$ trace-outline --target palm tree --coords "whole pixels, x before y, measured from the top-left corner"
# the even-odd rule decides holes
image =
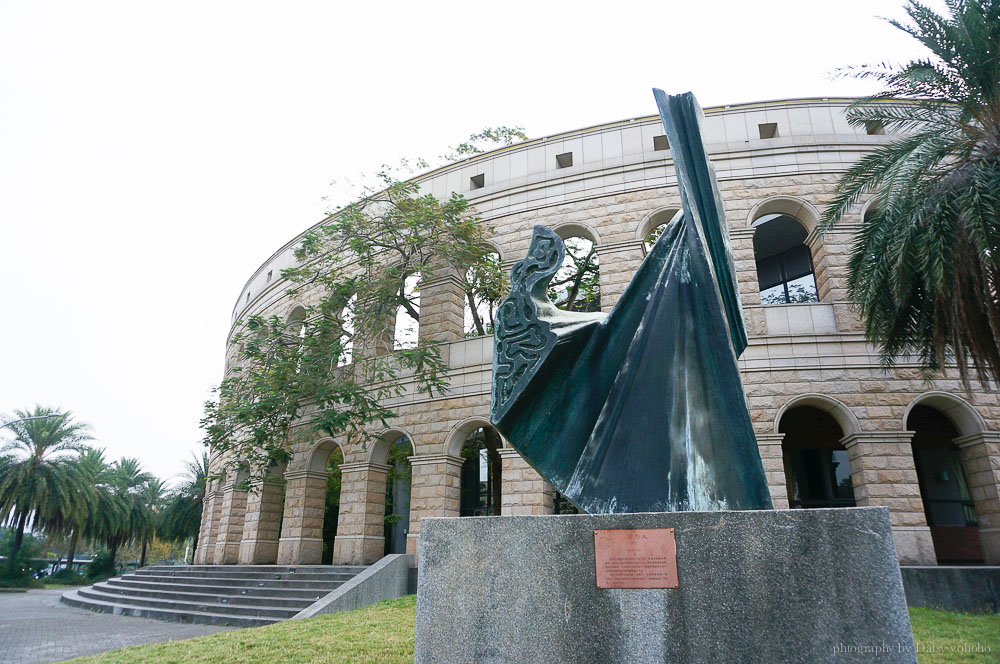
[[[1000,381],[1000,309],[997,290],[1000,285],[1000,0],[946,0],[949,15],[941,16],[912,0],[905,8],[914,25],[889,21],[927,47],[931,56],[899,66],[862,66],[842,70],[843,75],[878,81],[883,88],[878,94],[855,101],[848,109],[847,120],[854,126],[901,132],[899,138],[859,160],[839,181],[833,200],[824,215],[822,229],[829,229],[860,199],[874,194],[874,203],[858,235],[849,263],[848,289],[860,312],[869,339],[879,344],[886,365],[902,353],[914,353],[928,370],[940,369],[951,354],[968,389],[970,363],[980,382]]]
[[[159,537],[172,541],[182,541],[192,537],[191,563],[198,544],[198,539],[207,480],[209,473],[209,455],[203,452],[201,457],[196,456],[186,463],[186,472],[182,482],[167,499],[160,518]]]
[[[108,571],[114,573],[117,552],[120,547],[135,540],[151,536],[153,529],[152,515],[145,503],[143,494],[145,485],[155,478],[150,474],[142,470],[140,462],[134,458],[123,457],[112,464],[108,472],[110,488],[115,501],[119,504],[122,511],[119,518],[114,521],[105,536],[105,541],[109,552]]]
[[[145,527],[139,535],[141,540],[141,553],[139,567],[144,567],[146,563],[148,545],[153,537],[161,514],[166,492],[166,487],[163,481],[153,476],[142,487],[140,495],[143,504],[148,513]]]
[[[84,498],[87,488],[80,471],[69,461],[67,454],[80,449],[82,441],[90,439],[85,424],[73,422],[70,411],[59,413],[53,409],[36,406],[33,412],[15,411],[17,419],[39,418],[12,423],[9,428],[15,438],[0,447],[0,454],[6,458],[0,480],[0,515],[8,516],[16,531],[10,557],[12,565],[21,546],[25,529],[30,521],[42,529],[61,530],[82,510],[86,509]]]

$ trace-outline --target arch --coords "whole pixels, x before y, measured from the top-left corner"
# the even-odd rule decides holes
[[[498,254],[500,258],[500,262],[503,263],[507,260],[506,258],[506,254],[502,246],[495,240],[488,239],[483,241],[484,244],[489,247],[490,250]]]
[[[820,214],[812,204],[802,198],[787,196],[773,196],[757,203],[751,210],[747,219],[747,227],[752,228],[757,220],[766,215],[777,214],[787,215],[794,218],[804,225],[808,234],[812,234],[819,224]]]
[[[452,428],[447,437],[444,446],[443,453],[447,455],[456,457],[460,456],[463,447],[469,435],[477,429],[483,427],[495,428],[487,418],[477,417],[470,417],[460,422]],[[501,434],[502,447],[505,448],[511,447],[508,442]]]
[[[902,422],[902,430],[906,431],[908,418],[913,408],[918,405],[929,406],[939,411],[951,421],[961,436],[969,435],[986,431],[987,427],[984,420],[978,411],[970,404],[959,396],[943,391],[929,391],[918,396],[910,402],[903,413]]]
[[[782,416],[789,410],[797,406],[811,406],[831,415],[840,427],[845,437],[861,432],[861,428],[858,420],[854,413],[844,404],[838,400],[822,394],[809,393],[794,397],[785,403],[778,411],[775,417],[773,430],[775,434],[780,433],[780,424]]]
[[[386,464],[388,459],[388,455],[391,445],[397,441],[400,437],[406,437],[414,449],[414,455],[416,452],[413,436],[403,428],[398,427],[394,427],[385,430],[376,435],[374,442],[369,447],[367,457],[368,463],[375,464]]]
[[[877,196],[872,196],[869,200],[864,203],[861,210],[859,215],[859,219],[863,222],[867,214],[874,209],[877,209]]]
[[[683,210],[676,206],[669,206],[659,208],[651,212],[642,218],[636,229],[635,239],[639,241],[644,241],[653,230],[658,226],[672,221]]]
[[[318,441],[311,449],[309,453],[307,466],[308,470],[315,472],[326,472],[327,464],[330,456],[335,449],[339,449],[341,453],[342,457],[346,459],[342,445],[333,438],[326,437]]]
[[[300,303],[295,303],[291,308],[285,319],[286,326],[290,325],[296,322],[300,322],[304,320],[306,315],[306,309],[304,305]]]
[[[566,222],[553,226],[551,230],[564,240],[568,238],[580,236],[588,239],[598,246],[601,244],[600,236],[596,229],[588,224],[580,222]]]

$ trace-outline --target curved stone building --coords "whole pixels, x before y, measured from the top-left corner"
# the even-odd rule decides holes
[[[915,363],[904,360],[885,372],[845,297],[847,254],[867,207],[860,204],[833,233],[816,233],[817,219],[841,172],[866,152],[892,139],[877,128],[855,130],[845,122],[846,99],[809,99],[742,104],[707,109],[703,131],[726,207],[732,247],[750,343],[739,364],[775,508],[882,505],[889,508],[901,563],[1000,562],[1000,404],[995,393],[965,393],[954,372],[926,381]],[[450,393],[432,399],[411,389],[391,404],[398,416],[375,444],[360,448],[321,438],[297,444],[288,467],[276,470],[287,482],[240,492],[238,477],[225,477],[208,488],[196,561],[201,564],[296,564],[373,562],[386,553],[416,552],[422,517],[476,514],[543,514],[572,509],[511,448],[500,449],[501,467],[480,461],[475,441],[489,425],[492,336],[466,336],[465,295],[457,278],[443,277],[420,285],[419,342],[440,344],[450,369]],[[644,257],[647,236],[681,207],[671,157],[658,116],[647,116],[575,130],[500,149],[416,177],[423,190],[442,197],[453,191],[464,194],[496,231],[492,241],[506,266],[523,256],[536,223],[594,246],[599,263],[599,308],[610,310]],[[295,320],[303,303],[287,296],[280,271],[293,264],[294,237],[251,276],[232,311],[232,323],[254,312]],[[329,471],[341,473],[339,508],[326,509]]]

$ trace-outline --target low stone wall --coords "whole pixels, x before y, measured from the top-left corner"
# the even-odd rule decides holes
[[[383,600],[392,599],[410,594],[411,583],[410,578],[416,565],[415,556],[404,554],[392,554],[385,557],[335,590],[294,616],[293,619],[308,618],[320,615],[365,607]]]
[[[1000,567],[990,566],[903,566],[901,570],[904,588],[908,605],[912,607],[932,607],[950,611],[979,613],[986,612],[1000,613]]]

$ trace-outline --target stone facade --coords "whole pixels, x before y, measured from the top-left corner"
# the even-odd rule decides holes
[[[851,243],[865,211],[860,205],[836,229],[821,236],[815,229],[839,175],[859,156],[893,138],[849,127],[842,114],[849,100],[823,99],[746,104],[706,110],[704,133],[726,206],[731,244],[750,342],[739,364],[775,508],[786,509],[797,500],[789,458],[808,431],[789,433],[782,419],[802,407],[834,421],[838,449],[846,454],[850,491],[857,506],[888,506],[901,563],[936,564],[936,554],[906,418],[917,405],[943,413],[960,435],[945,442],[961,460],[985,562],[1000,563],[1000,402],[994,393],[964,391],[953,370],[929,380],[905,357],[889,372],[883,369],[846,297],[846,267]],[[448,395],[431,397],[410,389],[391,403],[398,416],[379,444],[363,447],[329,439],[296,443],[281,486],[270,484],[243,496],[235,483],[213,485],[206,496],[197,562],[315,564],[321,556],[326,460],[334,443],[343,450],[341,504],[333,556],[337,563],[370,563],[383,555],[388,444],[404,435],[412,445],[407,552],[416,553],[423,516],[458,516],[461,499],[462,444],[469,433],[488,424],[493,338],[463,336],[464,298],[458,278],[444,274],[421,287],[420,342],[440,344],[451,371]],[[423,192],[445,197],[451,190],[466,195],[493,230],[492,243],[509,266],[526,252],[534,224],[546,225],[564,237],[583,236],[595,243],[600,262],[601,309],[611,309],[645,256],[644,238],[655,226],[669,221],[680,206],[669,150],[655,150],[653,138],[663,133],[657,117],[645,117],[574,131],[494,151],[417,177]],[[763,223],[780,215],[800,223],[811,258],[818,301],[766,306],[761,301],[754,236]],[[547,514],[553,510],[553,489],[509,447],[501,450],[502,514]],[[285,296],[283,280],[265,278],[294,263],[295,238],[258,269],[238,298],[232,323],[251,313],[286,316],[301,302]],[[759,140],[758,123],[778,123],[777,137]],[[573,167],[559,168],[554,155],[573,152]],[[483,174],[486,186],[473,188],[469,179]]]

